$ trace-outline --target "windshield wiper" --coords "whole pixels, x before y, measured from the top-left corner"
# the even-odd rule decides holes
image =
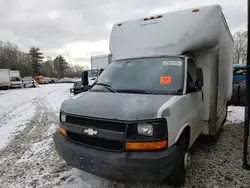
[[[144,94],[148,94],[150,93],[145,90],[141,90],[131,89],[119,89],[121,90],[116,90],[116,92],[125,93],[133,93]]]
[[[114,93],[117,92],[115,90],[111,89],[112,86],[108,84],[102,83],[97,83],[94,85],[100,85],[104,87],[110,91]]]

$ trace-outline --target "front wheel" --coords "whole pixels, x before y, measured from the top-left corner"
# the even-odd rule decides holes
[[[187,170],[190,165],[191,157],[189,153],[187,151],[188,147],[186,143],[188,143],[187,139],[183,137],[177,144],[177,150],[176,161],[175,166],[173,171],[167,179],[167,180],[170,185],[177,186],[183,186],[185,183],[186,178],[186,174]]]

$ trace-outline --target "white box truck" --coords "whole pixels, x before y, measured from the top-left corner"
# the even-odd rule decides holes
[[[189,149],[194,143],[199,135],[203,134],[212,136],[217,134],[227,115],[227,103],[231,96],[232,88],[233,39],[221,9],[220,5],[214,5],[194,9],[190,9],[118,23],[113,26],[110,41],[110,49],[113,61],[102,73],[95,84],[90,90],[63,102],[61,106],[59,131],[54,134],[54,140],[56,148],[61,157],[73,166],[87,172],[110,179],[128,181],[137,181],[142,180],[151,181],[167,179],[170,184],[179,186],[184,184],[187,169],[190,163]]]
[[[22,88],[23,83],[22,82],[20,75],[20,71],[18,70],[10,70],[10,74],[11,88]]]
[[[110,64],[111,60],[111,54],[106,54],[104,55],[92,56],[91,59],[91,69],[100,69],[104,68],[103,69],[107,67]]]
[[[0,89],[9,89],[11,85],[10,78],[10,70],[8,69],[0,69]]]
[[[88,70],[88,88],[92,86],[95,82],[98,77],[102,72],[111,62],[111,54],[104,54],[106,55],[91,56],[91,68],[92,69]],[[69,89],[71,90],[69,91],[75,95],[83,92],[87,90],[86,89],[84,85],[83,87],[82,80],[77,80],[79,81],[75,81],[74,84],[73,88]]]

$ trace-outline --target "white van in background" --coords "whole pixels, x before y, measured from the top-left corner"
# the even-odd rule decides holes
[[[23,85],[22,82],[20,75],[20,71],[16,70],[10,70],[10,74],[11,88],[22,88]]]

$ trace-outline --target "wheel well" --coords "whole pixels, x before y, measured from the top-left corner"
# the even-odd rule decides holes
[[[187,146],[189,146],[190,138],[190,127],[188,126],[186,127],[185,127],[180,136],[178,140],[178,142],[183,138],[184,138],[188,141]]]

